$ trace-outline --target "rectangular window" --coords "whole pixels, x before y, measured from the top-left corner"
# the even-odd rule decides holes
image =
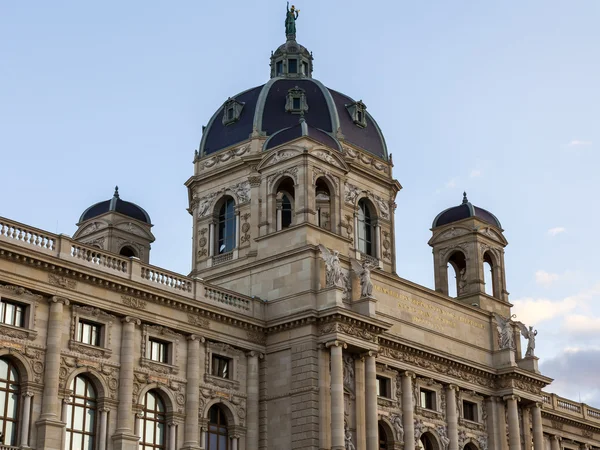
[[[276,63],[276,75],[279,76],[283,74],[283,63],[284,62],[280,61]]]
[[[381,397],[390,398],[391,398],[391,396],[390,379],[385,377],[379,376],[377,376],[377,395]]]
[[[101,325],[89,321],[79,320],[79,326],[78,331],[77,340],[82,343],[95,346],[100,346]]]
[[[301,108],[301,99],[297,97],[294,97],[293,100],[292,108],[295,110],[300,110]]]
[[[297,73],[298,69],[297,60],[295,59],[289,59],[288,62],[288,73]]]
[[[477,404],[465,400],[464,402],[463,400],[463,415],[464,419],[475,422],[477,422]]]
[[[229,107],[227,111],[227,118],[228,120],[232,120],[234,117],[234,109],[233,107]]]
[[[435,398],[435,392],[424,389],[421,389],[420,392],[421,407],[426,408],[424,409],[434,410],[436,409]]]
[[[165,363],[169,364],[169,343],[151,338],[150,337],[148,346],[149,348],[148,354],[149,352],[148,358],[154,361]]]
[[[0,305],[0,323],[1,323],[18,327],[25,327],[25,312],[26,306],[22,304],[5,300],[1,300]]]
[[[305,62],[303,62],[302,65],[302,74],[304,75],[308,75],[308,64]]]
[[[216,355],[212,355],[212,375],[217,377],[229,379],[231,378],[231,359]]]

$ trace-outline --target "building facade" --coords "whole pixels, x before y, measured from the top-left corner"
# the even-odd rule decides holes
[[[436,450],[582,450],[600,447],[600,410],[546,392],[551,380],[538,372],[534,330],[512,320],[505,275],[504,250],[507,244],[498,218],[467,200],[437,215],[432,227],[435,291],[403,279],[396,274],[394,228],[395,198],[402,186],[392,177],[392,160],[379,127],[364,104],[325,86],[312,77],[313,55],[296,41],[295,23],[298,13],[291,9],[286,20],[286,42],[271,54],[271,80],[226,100],[204,130],[188,186],[189,212],[193,217],[193,260],[189,277],[150,265],[151,219],[141,207],[121,199],[117,189],[111,199],[92,206],[81,215],[75,236],[57,235],[0,217],[0,447],[67,450],[262,450],[271,449],[372,450],[413,449]],[[521,335],[528,336],[526,349],[521,347]],[[456,274],[456,281],[447,275],[449,265]],[[492,271],[487,287],[484,268]]]

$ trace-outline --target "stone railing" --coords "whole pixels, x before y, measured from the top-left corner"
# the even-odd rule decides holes
[[[257,319],[263,319],[264,305],[261,300],[246,296],[215,286],[208,285],[200,279],[195,279],[144,263],[137,258],[128,258],[76,241],[65,235],[56,235],[0,217],[0,248],[4,243],[43,253],[57,258],[68,263],[80,265],[85,268],[99,270],[113,277],[119,277],[164,291],[161,295],[166,296],[176,294],[201,303],[203,302],[227,309]],[[218,256],[231,258],[232,253]]]
[[[5,239],[9,241],[18,241],[18,243],[29,246],[36,247],[36,250],[42,250],[51,251],[55,250],[58,237],[57,235],[51,234],[35,228],[27,226],[0,217],[0,239]]]
[[[233,251],[229,252],[218,255],[214,255],[212,262],[213,266],[218,265],[224,263],[233,259]]]
[[[21,448],[17,446],[11,446],[3,444],[0,444],[0,450],[17,450]]]
[[[550,393],[542,392],[543,404],[544,410],[553,410],[559,413],[570,415],[600,423],[600,409],[593,408],[583,403],[576,402]]]

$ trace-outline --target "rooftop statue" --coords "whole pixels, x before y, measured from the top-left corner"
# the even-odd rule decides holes
[[[300,10],[296,10],[294,5],[292,5],[290,10],[289,1],[287,4],[287,11],[286,18],[285,22],[286,36],[295,36],[296,32],[296,28],[295,21],[297,20]]]
[[[526,353],[526,357],[534,357],[535,345],[535,341],[538,331],[534,330],[532,326],[527,327],[526,325],[519,321],[515,321],[520,330],[523,337],[528,341]]]

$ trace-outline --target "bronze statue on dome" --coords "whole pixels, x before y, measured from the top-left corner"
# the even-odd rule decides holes
[[[290,37],[291,36],[295,37],[296,32],[296,28],[295,21],[297,20],[300,10],[296,9],[294,5],[292,5],[290,10],[289,3],[287,1],[287,11],[286,18],[285,22],[286,36]]]

